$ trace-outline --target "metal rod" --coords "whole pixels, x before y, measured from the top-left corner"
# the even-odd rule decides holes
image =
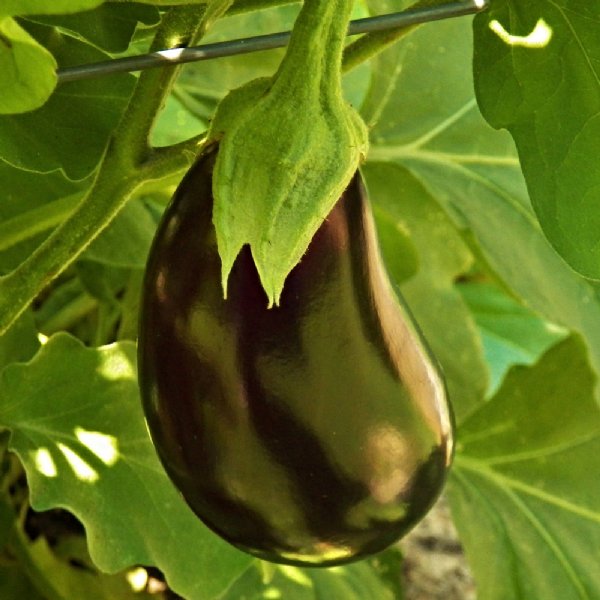
[[[164,66],[168,66],[277,48],[286,46],[291,35],[290,31],[282,32],[203,45],[195,47],[169,49],[147,54],[121,58],[95,63],[58,69],[57,74],[59,83],[74,81],[119,73],[137,71]],[[488,0],[464,0],[425,8],[409,9],[401,12],[350,21],[348,32],[350,36],[360,34],[386,30],[477,13],[487,8]]]

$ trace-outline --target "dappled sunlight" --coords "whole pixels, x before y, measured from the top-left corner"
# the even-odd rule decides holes
[[[552,29],[541,17],[537,22],[533,30],[526,36],[519,36],[510,34],[502,25],[498,20],[492,20],[489,24],[489,28],[503,41],[508,45],[529,48],[542,48],[548,45],[552,37],[553,33]]]
[[[131,588],[134,592],[139,593],[145,590],[148,580],[148,572],[142,567],[137,567],[127,572],[125,576]]]
[[[47,448],[41,447],[33,452],[33,461],[37,470],[43,475],[49,478],[53,478],[57,476],[57,469],[56,464],[51,454]]]
[[[38,332],[37,337],[39,342],[42,346],[46,344],[48,342],[49,338],[49,337],[40,332]]]
[[[165,50],[155,52],[155,55],[165,59],[169,61],[177,61],[181,56],[181,55],[185,49],[183,46],[178,48],[173,48]]]
[[[356,550],[352,547],[336,543],[320,542],[316,542],[311,548],[299,553],[280,551],[279,555],[284,558],[291,561],[302,562],[308,565],[321,565],[327,562],[350,558]],[[290,578],[296,581],[293,577],[286,573]]]
[[[97,369],[98,373],[104,378],[111,381],[127,379],[130,380],[136,380],[137,378],[135,367],[124,353],[106,352],[98,354],[99,363]]]
[[[78,440],[85,446],[107,466],[111,466],[115,464],[119,457],[118,444],[117,440],[114,436],[94,431],[88,431],[77,426],[74,431]]]
[[[95,483],[99,478],[99,473],[93,468],[75,452],[70,448],[64,444],[59,442],[57,446],[62,453],[72,469],[77,478],[88,483]]]
[[[95,431],[90,431],[78,426],[74,430],[74,436],[79,443],[96,458],[108,467],[115,466],[120,456],[117,438],[111,435]],[[57,441],[56,447],[64,457],[78,479],[88,483],[96,483],[100,477],[98,470],[82,457],[73,444],[69,445]],[[40,447],[30,452],[34,466],[39,473],[48,478],[54,478],[58,476],[57,462],[48,447]]]
[[[278,567],[281,572],[284,576],[298,584],[303,586],[308,587],[312,586],[312,582],[310,578],[298,567],[290,566],[286,565],[282,565]]]

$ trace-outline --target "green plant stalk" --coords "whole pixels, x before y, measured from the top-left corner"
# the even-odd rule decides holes
[[[110,223],[138,187],[146,180],[160,178],[168,174],[162,171],[168,160],[150,160],[151,168],[146,164],[151,154],[149,135],[159,112],[168,95],[178,72],[178,68],[147,71],[140,76],[120,124],[109,143],[97,171],[95,180],[85,196],[68,218],[16,269],[0,279],[0,334],[4,333],[43,288],[70,265]],[[153,41],[153,49],[195,41],[195,31],[202,27],[203,6],[186,6],[172,9],[165,17]]]

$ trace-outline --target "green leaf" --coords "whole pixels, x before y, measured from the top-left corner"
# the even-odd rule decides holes
[[[248,565],[250,558],[227,545],[204,527],[187,506],[167,478],[156,456],[143,419],[136,380],[134,343],[121,343],[98,349],[87,348],[66,334],[58,334],[50,339],[31,362],[25,365],[11,365],[4,370],[0,382],[0,423],[12,431],[10,446],[19,456],[26,469],[33,509],[40,510],[61,507],[70,510],[85,525],[91,557],[101,570],[114,573],[135,564],[156,565],[163,571],[174,590],[189,599],[207,600],[221,593]]]
[[[493,285],[484,283],[469,283],[458,286],[459,291],[467,303],[481,332],[486,357],[492,376],[488,395],[494,394],[509,368],[516,364],[532,365],[539,356],[567,335],[567,331],[542,319]]]
[[[372,207],[376,222],[378,238],[387,272],[394,284],[398,285],[416,274],[419,269],[419,259],[417,251],[410,237],[410,233],[402,221],[397,218],[394,214],[387,211],[385,207],[378,204]]]
[[[91,173],[98,163],[105,149],[109,136],[113,133],[131,93],[135,79],[132,75],[119,75],[61,84],[42,108],[25,114],[0,116],[0,158],[18,168],[45,173],[61,168],[70,179],[81,180]],[[98,61],[108,58],[106,54],[86,43],[58,33],[52,28],[28,23],[28,30],[52,52],[60,67]]]
[[[0,18],[0,91],[0,115],[25,112],[38,108],[44,104],[56,86],[57,78],[55,71],[57,65],[53,56],[10,17]]]
[[[484,115],[494,127],[509,129],[516,142],[532,202],[545,234],[557,250],[574,269],[589,277],[600,278],[600,171],[596,166],[600,146],[600,4],[586,0],[532,1],[500,0],[492,4],[491,9],[477,18],[475,24],[476,39],[475,68],[477,94]]]
[[[96,9],[74,14],[49,15],[41,16],[37,14],[28,19],[44,24],[56,27],[59,31],[64,32],[89,42],[99,48],[108,52],[115,53],[123,52],[127,49],[139,23],[149,26],[158,23],[160,19],[158,10],[153,7],[132,2],[125,5],[110,3],[100,5]]]
[[[0,16],[7,15],[53,14],[68,13],[77,12],[94,8],[101,4],[106,0],[52,0],[52,3],[47,0],[3,0],[0,9]]]
[[[450,499],[458,528],[477,581],[479,600],[514,600],[528,598],[592,599],[600,596],[600,570],[596,569],[600,544],[600,499],[594,474],[600,470],[600,410],[593,396],[595,377],[587,361],[585,346],[579,337],[573,336],[549,350],[534,367],[514,367],[497,394],[464,422],[459,432],[456,458],[449,484]]]
[[[129,276],[129,270],[110,267],[98,262],[87,260],[79,260],[76,264],[76,271],[79,279],[85,290],[92,296],[101,302],[111,305],[118,304],[117,298],[124,289],[127,283]]]
[[[31,311],[27,311],[14,323],[4,335],[0,337],[0,371],[7,365],[13,362],[29,361],[37,351],[40,345],[37,337],[37,333]]]
[[[421,28],[379,58],[374,71],[373,92],[369,94],[363,113],[368,123],[372,124],[370,160],[398,163],[408,168],[450,216],[459,229],[470,229],[479,253],[498,276],[526,305],[550,321],[580,333],[590,346],[593,365],[600,373],[600,304],[594,288],[565,264],[548,243],[531,211],[513,141],[507,132],[493,130],[480,115],[474,98],[470,68],[472,53],[471,37],[468,19],[455,19]],[[381,93],[384,82],[389,93]]]
[[[82,562],[80,556],[60,557],[55,554],[45,538],[41,536],[31,542],[19,525],[15,524],[15,531],[11,550],[17,554],[20,563],[26,566],[31,582],[35,582],[37,594],[16,596],[1,596],[5,598],[24,599],[38,598],[38,593],[43,593],[45,598],[61,598],[70,599],[83,598],[90,600],[152,600],[153,596],[133,590],[124,574],[108,575],[97,572],[92,566],[81,567]],[[17,579],[16,585],[28,589],[24,582]]]
[[[149,250],[156,228],[156,222],[141,201],[134,201],[128,203],[109,226],[91,245],[84,253],[83,258],[118,267],[144,268]]]
[[[0,184],[2,191],[2,200],[0,204],[0,272],[10,271],[23,261],[37,246],[50,229],[61,223],[72,210],[80,199],[81,192],[87,182],[73,183],[58,172],[43,174],[28,172],[11,166],[0,160]]]
[[[458,418],[483,400],[488,383],[488,371],[483,359],[483,350],[475,323],[461,296],[454,287],[454,280],[469,269],[473,260],[471,254],[452,224],[433,198],[409,170],[396,165],[369,163],[364,169],[371,199],[378,212],[383,212],[403,230],[408,232],[419,257],[419,271],[401,285],[401,291],[431,347],[441,364],[445,373],[455,413]],[[389,246],[385,254],[393,253],[396,240],[383,237],[381,241]]]
[[[272,599],[299,600],[318,600],[322,599],[341,600],[393,600],[394,596],[379,577],[377,573],[368,562],[363,561],[352,565],[322,569],[304,569],[290,566],[274,565],[267,565],[262,574],[259,569],[260,564],[253,565],[228,591],[220,600],[268,600]]]
[[[180,85],[175,84],[175,93],[170,95],[159,117],[158,121],[152,131],[151,138],[152,146],[163,147],[178,143],[200,134],[206,130],[209,122],[206,116],[204,107]]]

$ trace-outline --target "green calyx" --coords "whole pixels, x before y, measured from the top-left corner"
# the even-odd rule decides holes
[[[221,141],[213,177],[214,208],[213,214],[222,266],[222,282],[225,295],[229,273],[238,254],[245,243],[249,245],[270,305],[278,304],[286,276],[300,260],[314,234],[346,187],[367,152],[368,136],[366,126],[356,111],[342,99],[341,63],[345,37],[353,0],[306,0],[296,21],[287,53],[273,78],[256,80],[232,92],[220,104],[212,124],[209,139]]]

